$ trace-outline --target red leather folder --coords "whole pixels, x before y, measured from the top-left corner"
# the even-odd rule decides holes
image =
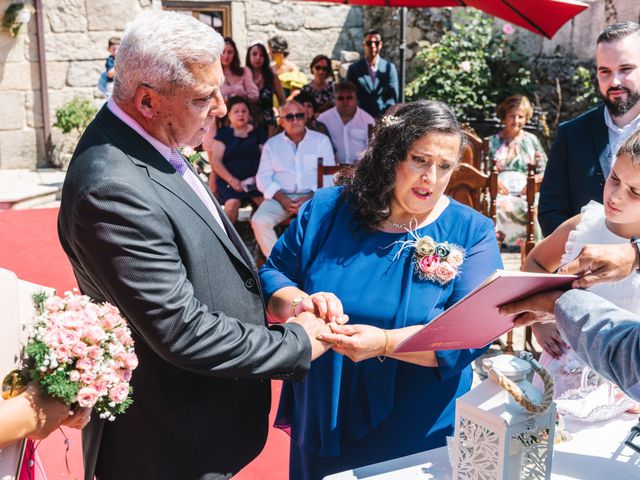
[[[394,352],[403,353],[426,351],[482,348],[513,328],[513,315],[503,316],[498,313],[498,307],[525,298],[533,294],[549,290],[566,290],[577,277],[572,275],[546,274],[497,270],[479,286],[399,345]]]

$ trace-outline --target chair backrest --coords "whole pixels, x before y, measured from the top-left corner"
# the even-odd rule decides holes
[[[488,164],[487,160],[488,154],[488,140],[486,139],[480,138],[472,128],[468,126],[463,126],[463,131],[465,142],[462,148],[461,162],[473,165],[474,167],[482,172],[488,172]]]
[[[329,165],[327,166],[323,165],[323,157],[318,157],[317,162],[317,188],[322,188],[324,183],[324,175],[333,175],[347,168],[352,166],[348,164]]]
[[[524,250],[522,257],[523,260],[528,255],[535,245],[535,223],[537,212],[535,201],[536,199],[536,194],[540,192],[541,178],[536,175],[537,163],[533,162],[528,164],[527,172],[526,195],[527,214],[526,235]]]
[[[460,163],[453,173],[446,191],[446,194],[458,201],[473,208],[496,222],[496,202],[498,185],[497,178],[497,170],[494,166],[489,174],[484,173],[474,166],[467,163]]]

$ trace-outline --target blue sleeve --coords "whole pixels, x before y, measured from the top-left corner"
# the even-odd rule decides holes
[[[483,217],[482,223],[476,236],[477,240],[467,248],[466,257],[461,269],[461,274],[455,281],[452,293],[445,307],[450,307],[479,285],[496,270],[502,268],[502,262],[492,220]],[[489,346],[479,349],[448,350],[436,351],[438,363],[438,371],[441,379],[445,379],[458,374],[476,358],[486,351]],[[475,321],[470,318],[466,321]]]
[[[115,65],[115,58],[112,56],[108,56],[105,63],[105,69],[107,72],[113,69]]]
[[[559,330],[578,356],[595,371],[618,385],[630,396],[640,402],[640,316],[618,307],[593,293],[579,290],[570,290],[559,298],[555,307],[556,321]]]
[[[291,222],[284,234],[280,237],[266,262],[260,270],[259,274],[265,300],[265,305],[269,303],[271,296],[278,290],[287,286],[293,286],[301,288],[302,282],[301,274],[302,270],[301,254],[303,242],[310,215],[310,206],[313,201],[313,197],[302,205],[298,214]]]
[[[566,128],[559,126],[558,134],[552,146],[541,185],[538,210],[538,220],[542,231],[545,236],[549,235],[561,224],[572,216],[571,209],[569,186],[569,164]]]

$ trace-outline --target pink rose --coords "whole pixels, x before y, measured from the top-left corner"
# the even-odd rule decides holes
[[[502,28],[503,33],[508,36],[512,35],[513,34],[515,30],[513,26],[509,23],[505,23],[503,27]]]
[[[69,380],[72,382],[77,382],[79,379],[80,381],[80,372],[76,370],[73,370],[69,372]]]
[[[88,371],[81,374],[80,377],[81,382],[86,385],[91,385],[94,381],[95,379],[95,375],[91,372]]]
[[[435,273],[437,268],[440,263],[439,257],[435,255],[427,255],[421,259],[420,264],[419,262],[419,267],[421,271],[428,275]]]
[[[91,326],[84,331],[83,338],[87,339],[89,343],[93,344],[97,344],[104,340],[106,336],[105,332],[99,327],[95,326]]]
[[[78,392],[77,396],[77,400],[78,404],[82,407],[92,408],[95,404],[98,398],[98,394],[96,390],[92,387],[82,387]]]
[[[71,350],[73,354],[77,357],[86,357],[87,355],[87,346],[84,342],[80,341],[78,341],[72,346]]]
[[[456,273],[456,269],[446,262],[441,262],[437,267],[435,273],[436,277],[443,283],[447,283],[455,277]]]
[[[55,353],[56,359],[59,363],[66,363],[71,355],[71,351],[68,347],[64,345],[60,345],[55,349]]]
[[[101,351],[100,347],[96,346],[91,346],[87,348],[87,356],[92,359],[98,359],[101,355]]]
[[[122,322],[122,319],[118,315],[109,314],[102,316],[100,320],[102,328],[106,330],[112,330]]]
[[[123,359],[125,365],[127,369],[132,370],[136,369],[138,365],[138,359],[135,353],[130,353],[126,355],[125,355]]]
[[[109,399],[117,403],[120,403],[126,399],[129,393],[129,388],[128,384],[124,383],[120,383],[110,389],[109,394]]]
[[[45,308],[51,312],[53,311],[57,311],[61,308],[62,304],[62,300],[60,297],[56,296],[50,296],[45,302]]]
[[[83,358],[79,360],[78,360],[76,364],[76,368],[79,370],[85,371],[92,371],[95,365],[93,360],[89,358]]]

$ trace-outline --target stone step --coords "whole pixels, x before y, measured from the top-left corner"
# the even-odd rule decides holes
[[[0,210],[17,210],[37,208],[43,208],[52,205],[58,204],[61,197],[61,188],[55,187],[48,187],[44,188],[39,188],[37,192],[32,192],[27,195],[17,196],[19,197],[4,198],[0,200]]]
[[[0,170],[0,210],[40,208],[47,207],[52,205],[56,206],[60,198],[65,172],[54,169],[45,169],[36,171],[12,170]]]

